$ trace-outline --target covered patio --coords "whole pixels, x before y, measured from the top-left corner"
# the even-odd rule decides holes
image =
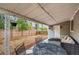
[[[4,36],[3,36],[3,50],[4,50],[4,53],[3,54],[5,54],[5,55],[16,54],[12,49],[10,49],[11,43],[13,46],[12,48],[16,48],[17,46],[21,45],[21,43],[22,43],[22,47],[23,49],[27,49],[27,47],[30,48],[35,45],[37,47],[36,44],[40,46],[39,44],[36,43],[40,43],[40,42],[43,42],[44,40],[46,40],[46,42],[50,42],[50,39],[52,38],[52,40],[51,41],[56,41],[56,40],[54,40],[54,38],[58,39],[59,40],[66,43],[69,43],[69,45],[71,45],[70,42],[73,44],[76,44],[74,42],[76,42],[77,45],[76,45],[77,47],[79,46],[78,44],[78,41],[76,42],[76,40],[71,37],[71,33],[73,33],[73,28],[72,28],[73,26],[72,26],[73,24],[72,24],[75,16],[78,13],[79,10],[79,4],[76,3],[76,4],[75,3],[70,3],[69,5],[68,3],[63,3],[61,4],[61,3],[51,3],[49,4],[49,3],[37,3],[35,4],[35,3],[3,3],[2,4],[0,3],[0,9],[1,11],[0,12],[1,12],[1,14],[4,14],[6,16],[4,17]],[[17,16],[17,17],[21,17],[24,18],[26,20],[32,21],[37,23],[40,23],[43,24],[49,27],[48,28],[47,31],[49,32],[46,34],[45,35],[34,35],[34,36],[28,36],[27,38],[25,35],[24,37],[18,37],[23,40],[17,40],[15,39],[15,41],[14,41],[13,42],[11,41],[11,30],[10,30],[10,23],[11,21],[10,21],[11,20],[8,15]],[[68,37],[67,35],[69,35],[69,37],[72,39],[70,42],[67,42],[64,39],[66,35],[66,38]],[[58,47],[60,45],[57,40],[57,44],[59,44]],[[61,50],[64,51],[64,50],[61,49],[57,51],[61,51]],[[63,45],[62,46],[65,46],[64,43],[62,43]],[[26,48],[23,48],[23,44]],[[29,42],[29,44],[27,44],[27,42]],[[37,41],[34,40],[37,39]],[[59,54],[62,54],[62,53],[59,53]],[[3,13],[2,11],[4,11]],[[33,30],[33,32],[35,31]],[[29,39],[28,37],[30,37]],[[31,43],[30,41],[32,41]],[[51,45],[50,43],[49,45]],[[63,48],[66,49],[66,48]],[[66,51],[69,52],[69,51]],[[40,40],[40,39],[42,39]],[[31,40],[29,41],[29,40]],[[14,43],[14,42],[16,42]],[[55,43],[53,42],[53,43]],[[24,43],[26,43],[24,44]],[[16,45],[14,46],[14,45]],[[68,48],[70,48],[68,47]],[[36,48],[36,49],[38,49]],[[19,51],[19,50],[17,49]],[[48,34],[48,35],[47,34]],[[14,37],[15,38],[15,37]],[[58,39],[59,38],[59,39]],[[28,40],[28,41],[27,41]],[[33,40],[33,41],[32,41]],[[23,43],[22,42],[23,42]],[[42,44],[42,43],[41,43]],[[30,46],[29,46],[30,45]],[[59,47],[60,48],[60,47]],[[19,48],[20,49],[20,48]],[[16,49],[15,50],[16,50]],[[12,51],[12,52],[11,52]],[[79,51],[78,52],[79,52]],[[18,52],[17,52],[18,53]],[[65,53],[64,54],[65,54]]]

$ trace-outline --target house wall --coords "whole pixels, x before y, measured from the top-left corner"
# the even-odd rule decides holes
[[[56,25],[52,26],[49,30],[48,28],[48,38],[60,38],[60,25]]]
[[[65,36],[70,34],[70,21],[65,21],[67,22],[63,22],[59,24],[52,26],[51,29],[48,30],[48,38],[56,38],[54,37],[58,38],[62,38],[61,39]]]
[[[49,27],[48,32],[48,39],[55,37],[54,36],[54,34],[53,27]]]
[[[54,28],[54,37],[56,38],[60,38],[60,25],[56,25],[52,27]]]
[[[68,21],[60,23],[60,36],[62,39],[65,35],[69,35],[70,33],[70,23],[71,22]]]
[[[73,22],[73,32],[71,32],[71,37],[72,35],[75,39],[75,40],[79,42],[79,10],[74,17]]]

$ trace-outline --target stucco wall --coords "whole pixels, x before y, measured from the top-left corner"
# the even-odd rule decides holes
[[[50,28],[48,31],[48,38],[60,38],[60,25],[55,25],[51,27]]]
[[[56,25],[52,27],[54,28],[54,37],[56,38],[60,38],[60,25]]]
[[[79,43],[79,10],[75,16],[74,15],[73,24],[73,32],[71,32],[71,34]]]
[[[54,36],[53,26],[51,27],[49,27],[48,32],[48,39],[55,37]]]
[[[70,22],[68,21],[64,22],[63,22],[59,24],[53,26],[51,30],[50,28],[48,32],[48,37],[50,38],[54,38],[54,37],[58,38],[62,38],[66,35],[70,34]]]
[[[65,35],[71,34],[70,33],[70,23],[71,22],[67,21],[60,24],[60,35],[62,39]]]

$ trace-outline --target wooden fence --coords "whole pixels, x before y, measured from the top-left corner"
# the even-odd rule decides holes
[[[47,31],[37,31],[34,29],[31,30],[23,31],[23,36],[28,36],[41,35],[47,35],[48,34]],[[22,35],[22,31],[19,31],[14,29],[12,30],[11,31],[11,38],[16,37],[21,37]],[[3,39],[3,30],[0,30],[0,39]]]

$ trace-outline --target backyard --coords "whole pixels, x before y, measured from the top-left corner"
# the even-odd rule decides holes
[[[12,19],[11,21],[10,25],[11,23],[10,28],[10,53],[12,54],[16,54],[15,51],[15,50],[19,44],[20,45],[22,43],[24,43],[25,48],[28,49],[29,48],[40,41],[44,40],[48,38],[47,33],[47,28],[42,25],[41,26],[40,28],[39,25],[40,24],[35,24],[35,27],[31,26],[33,25],[31,21],[30,23],[28,20],[28,22],[21,18],[18,19],[18,20],[14,22]],[[4,40],[4,22],[2,18],[0,20],[0,54],[4,54],[3,43],[4,43],[3,38]]]

